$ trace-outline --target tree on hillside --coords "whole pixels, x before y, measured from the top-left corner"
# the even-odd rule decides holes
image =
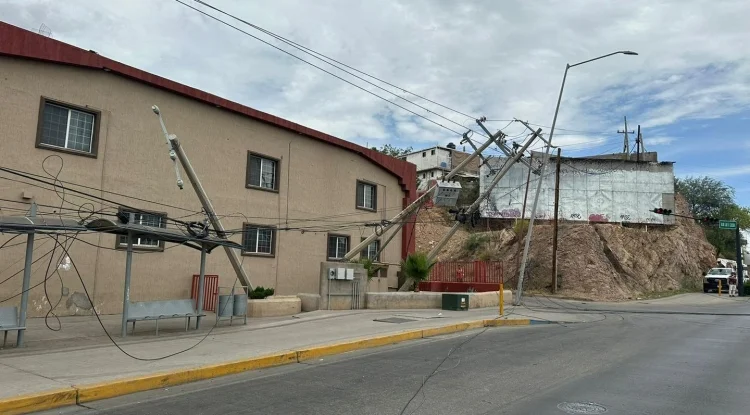
[[[400,148],[389,144],[385,144],[379,148],[375,147],[371,147],[371,149],[393,157],[398,158],[402,157],[412,152],[413,150],[412,146],[405,148]]]
[[[725,220],[736,220],[740,229],[750,229],[750,208],[738,206],[734,200],[735,193],[732,188],[721,181],[710,177],[690,177],[683,179],[675,179],[675,190],[686,198],[693,216],[697,218],[708,217]],[[704,228],[706,238],[717,250],[720,257],[735,260],[735,237],[734,232],[719,229],[713,226]]]
[[[705,176],[703,177],[689,177],[682,179],[675,179],[675,185],[676,191],[684,196],[687,200],[692,214],[697,217],[711,216],[715,216],[723,209],[734,204],[734,190],[729,186],[725,184],[721,181],[710,177]]]

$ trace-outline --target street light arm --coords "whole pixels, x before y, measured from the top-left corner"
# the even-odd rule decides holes
[[[615,52],[604,55],[584,61],[576,63],[571,65],[569,63],[568,68],[577,66],[597,60],[601,59],[618,54],[633,55],[637,55],[637,53],[636,52],[628,51],[618,51],[616,52]]]

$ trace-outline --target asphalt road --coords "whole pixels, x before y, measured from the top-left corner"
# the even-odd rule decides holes
[[[750,317],[683,314],[633,314],[626,311],[601,314],[598,322],[579,324],[534,326],[518,328],[493,328],[340,356],[308,364],[301,364],[250,373],[163,390],[147,392],[89,404],[92,409],[77,407],[49,412],[57,414],[222,414],[232,413],[265,414],[560,414],[750,414]],[[712,307],[715,312],[750,313],[750,304],[743,299]],[[691,311],[691,307],[672,305],[670,311]]]

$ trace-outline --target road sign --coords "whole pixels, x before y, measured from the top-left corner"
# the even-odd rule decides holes
[[[737,222],[735,221],[721,220],[719,222],[719,229],[735,230],[737,227]]]

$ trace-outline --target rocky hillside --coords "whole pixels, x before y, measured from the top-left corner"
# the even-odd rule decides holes
[[[696,289],[700,286],[703,272],[716,263],[715,250],[706,240],[701,227],[692,220],[677,218],[677,224],[671,227],[649,226],[622,226],[618,224],[587,224],[564,222],[559,225],[558,274],[559,294],[571,297],[614,301],[637,297],[646,293],[685,289]],[[439,260],[501,260],[505,263],[506,281],[514,286],[519,270],[526,228],[521,222],[498,229],[489,229],[484,220],[478,228],[465,227],[458,232],[439,256]],[[527,289],[548,291],[551,287],[551,266],[552,226],[548,224],[536,224],[534,228],[526,284]],[[447,232],[452,220],[446,212],[436,208],[420,212],[416,241],[418,250],[428,251]],[[676,214],[689,214],[686,201],[679,194],[676,199]]]

